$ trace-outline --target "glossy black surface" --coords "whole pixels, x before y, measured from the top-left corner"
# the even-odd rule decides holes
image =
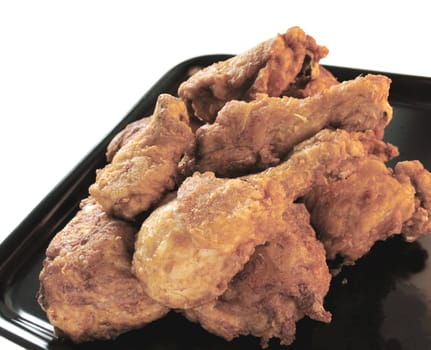
[[[203,349],[260,349],[258,340],[252,337],[242,337],[229,343],[204,331],[200,326],[188,322],[179,315],[172,313],[140,330],[124,334],[114,341],[76,345],[66,342],[59,342],[53,336],[52,328],[37,303],[38,277],[46,247],[53,236],[76,212],[80,200],[86,196],[88,187],[94,180],[96,169],[103,166],[105,148],[110,139],[129,122],[150,114],[158,95],[163,92],[175,93],[180,82],[184,80],[192,67],[204,66],[227,57],[226,55],[212,55],[195,58],[180,64],[167,73],[141,100],[107,137],[99,143],[65,179],[48,195],[10,235],[0,247],[0,334],[29,349],[152,349],[156,350]],[[404,350],[431,349],[431,271],[427,255],[431,250],[431,236],[427,236],[410,245],[397,238],[376,244],[372,251],[355,266],[344,269],[332,282],[331,290],[326,299],[326,307],[333,313],[333,323],[324,324],[305,319],[298,323],[297,340],[289,349],[324,350],[365,350]],[[386,140],[399,146],[401,154],[396,160],[418,159],[431,170],[431,79],[383,73],[392,78],[390,101],[394,109],[394,119],[386,132]],[[370,72],[339,67],[327,67],[341,80],[349,79]],[[270,349],[282,348],[274,341],[270,345]]]

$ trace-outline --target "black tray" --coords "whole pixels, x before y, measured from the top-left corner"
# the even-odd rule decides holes
[[[100,142],[47,196],[9,236],[0,247],[0,273],[1,289],[0,312],[0,334],[28,349],[170,349],[260,349],[258,340],[253,337],[242,337],[231,342],[227,342],[202,330],[200,326],[187,321],[178,314],[172,313],[142,329],[124,334],[114,341],[96,342],[78,345],[56,340],[51,326],[35,300],[39,284],[38,278],[47,245],[51,239],[77,211],[79,201],[87,196],[88,186],[94,182],[95,170],[103,166],[105,148],[112,137],[128,123],[151,113],[158,95],[163,92],[175,94],[179,83],[186,78],[191,68],[206,65],[230,56],[227,55],[207,55],[186,61],[171,69],[138,103],[107,137]],[[305,319],[298,322],[297,339],[289,349],[344,349],[393,349],[431,349],[431,271],[427,260],[428,254],[431,250],[431,236],[425,236],[417,242],[409,244],[396,237],[385,242],[376,244],[372,251],[355,266],[344,269],[340,275],[333,280],[330,292],[326,300],[326,307],[333,313],[333,322],[329,325]],[[396,160],[417,159],[431,170],[431,78],[384,73],[392,79],[390,101],[394,109],[394,119],[386,132],[386,140],[399,146],[401,154]],[[360,74],[375,72],[328,66],[330,70],[341,80],[351,79]],[[270,349],[276,349],[280,346],[275,341],[270,343]]]

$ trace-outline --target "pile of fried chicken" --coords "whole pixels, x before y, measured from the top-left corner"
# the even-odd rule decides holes
[[[259,337],[264,348],[272,337],[287,345],[294,341],[297,321],[305,317],[322,322],[331,322],[331,312],[323,307],[332,276],[327,262],[339,257],[344,265],[353,264],[370,250],[375,242],[399,234],[410,242],[431,231],[431,175],[419,161],[403,161],[390,168],[385,163],[398,155],[397,147],[383,141],[384,131],[393,116],[388,99],[391,80],[384,75],[368,74],[342,83],[318,62],[329,52],[299,27],[293,27],[241,54],[200,69],[180,85],[177,96],[161,94],[152,115],[133,122],[117,135],[108,146],[106,167],[97,170],[96,179],[76,216],[50,241],[40,276],[38,300],[59,337],[78,342],[112,338],[160,318],[170,311],[178,312],[212,333],[229,340],[242,335]]]

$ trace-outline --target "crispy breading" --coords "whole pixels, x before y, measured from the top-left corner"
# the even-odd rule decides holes
[[[305,98],[314,95],[323,91],[327,89],[332,86],[339,84],[339,82],[335,76],[327,69],[320,65],[314,67],[313,73],[314,73],[310,80],[306,80],[301,84],[297,83],[293,85],[287,90],[283,92],[282,96],[289,96],[299,98]]]
[[[145,117],[130,123],[122,130],[117,134],[114,137],[108,145],[106,152],[106,156],[107,162],[111,162],[114,156],[118,151],[122,147],[129,141],[137,134],[138,134],[149,125],[151,117]]]
[[[178,165],[183,155],[189,148],[193,147],[194,137],[190,127],[188,114],[184,103],[179,99],[167,94],[162,94],[158,98],[154,113],[146,127],[137,132],[131,140],[118,150],[111,162],[97,171],[96,182],[89,189],[90,194],[96,199],[109,214],[128,219],[132,219],[158,201],[165,192],[174,188],[176,177],[179,171]]]
[[[38,295],[38,301],[46,313],[49,320],[54,327],[57,335],[68,338],[77,343],[96,339],[111,339],[129,330],[139,328],[150,322],[163,316],[169,310],[147,296],[140,283],[131,272],[131,264],[136,228],[128,223],[109,217],[93,199],[87,199],[82,202],[80,212],[53,238],[48,247],[40,276],[40,287]]]
[[[271,231],[270,226],[280,223],[283,208],[282,193],[277,198],[265,197],[265,193],[259,188],[241,179],[224,180],[215,178],[212,173],[196,174],[186,179],[179,189],[177,198],[153,211],[143,224],[138,234],[133,262],[133,271],[142,282],[148,294],[161,303],[173,308],[187,308],[208,302],[224,292],[230,279],[241,269],[253,252],[256,245],[264,243]]]
[[[272,338],[278,338],[282,345],[294,342],[297,322],[305,317],[328,323],[332,315],[323,307],[331,278],[326,260],[342,255],[345,264],[352,264],[368,252],[376,241],[400,233],[410,242],[431,231],[431,175],[418,160],[401,162],[392,170],[384,164],[399,154],[397,147],[383,141],[384,131],[392,117],[392,108],[388,101],[391,79],[382,75],[370,74],[340,83],[332,73],[319,63],[329,52],[297,26],[243,53],[194,72],[178,89],[179,98],[166,94],[159,95],[153,115],[128,125],[113,138],[106,151],[107,165],[97,171],[96,179],[76,216],[54,237],[48,247],[40,276],[38,299],[57,335],[78,342],[114,338],[129,330],[141,327],[175,309],[213,333],[229,340],[244,334],[259,337],[264,348]]]
[[[195,73],[186,81],[181,84],[178,90],[179,96],[184,99],[194,112],[196,116],[207,122],[212,122],[219,111],[227,101],[234,99],[245,100],[253,99],[258,93],[264,93],[270,96],[281,96],[285,90],[295,94],[296,89],[303,89],[311,79],[318,80],[320,59],[326,56],[328,52],[327,48],[316,44],[315,40],[298,27],[292,27],[285,33],[268,40],[245,52],[227,60],[218,62]],[[322,85],[325,81],[332,85],[332,81],[326,78],[321,80]]]
[[[235,176],[239,174],[263,169],[277,164],[285,158],[294,145],[312,136],[324,127],[337,127],[352,131],[373,130],[378,138],[383,138],[384,129],[392,119],[392,108],[388,102],[390,79],[380,75],[366,75],[334,86],[306,99],[298,99],[290,97],[277,98],[264,96],[250,102],[238,101],[228,102],[219,113],[215,123],[202,126],[196,131],[197,149],[197,170],[202,171],[213,171],[220,176]]]
[[[415,190],[409,181],[400,180],[393,173],[392,169],[386,167],[381,160],[370,158],[357,163],[356,169],[350,176],[323,184],[315,187],[306,196],[306,203],[311,213],[312,223],[319,234],[319,238],[324,244],[329,259],[334,259],[338,255],[343,256],[345,264],[353,263],[367,253],[378,240],[384,240],[393,235],[401,233],[404,223],[411,218],[415,210]]]
[[[345,176],[349,174],[349,168],[342,165],[368,155],[360,141],[345,130],[323,130],[314,137],[300,145],[286,162],[262,173],[241,178],[229,179],[216,178],[212,173],[196,174],[185,180],[178,190],[177,198],[153,211],[143,224],[138,234],[133,262],[133,271],[142,282],[148,295],[161,303],[173,308],[191,308],[208,302],[225,292],[228,284],[232,277],[241,270],[252,254],[256,246],[264,243],[277,233],[284,230],[283,212],[294,200],[308,192],[315,184],[325,180],[327,176]]]
[[[415,189],[415,211],[411,218],[406,222],[404,223],[402,233],[404,237],[407,241],[413,241],[423,235],[431,233],[431,173],[424,168],[423,164],[416,160],[417,161],[405,161],[397,163],[395,167],[395,174],[400,180],[409,181]]]
[[[257,247],[250,259],[244,267],[230,282],[227,290],[213,302],[182,311],[188,319],[199,323],[210,332],[230,340],[241,335],[252,335],[261,338],[261,343],[265,347],[271,338],[279,338],[281,343],[285,345],[291,344],[295,340],[296,322],[305,316],[319,321],[330,322],[331,314],[324,309],[323,302],[329,288],[331,276],[326,263],[325,251],[321,242],[316,239],[314,231],[309,222],[309,214],[302,204],[293,204],[287,208],[284,214],[285,230],[263,245]]]

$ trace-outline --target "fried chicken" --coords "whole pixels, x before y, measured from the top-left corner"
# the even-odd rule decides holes
[[[431,175],[419,161],[403,161],[391,169],[385,163],[398,155],[398,148],[383,141],[384,131],[392,118],[392,108],[388,101],[391,80],[386,76],[370,74],[340,83],[319,61],[328,54],[327,48],[319,45],[299,27],[292,27],[286,32],[266,41],[243,53],[195,72],[178,87],[179,98],[166,94],[159,95],[153,115],[129,124],[113,138],[106,151],[107,165],[96,172],[96,179],[75,217],[50,241],[39,277],[38,301],[58,335],[78,343],[99,339],[112,339],[125,332],[141,327],[174,309],[211,332],[228,340],[243,335],[259,337],[264,348],[275,337],[285,346],[294,342],[297,322],[305,317],[329,323],[332,316],[323,305],[332,280],[326,259],[344,258],[343,265],[352,264],[369,252],[375,242],[400,233],[408,243],[431,231]]]
[[[133,271],[141,281],[148,295],[159,302],[173,308],[191,308],[209,302],[224,293],[233,276],[240,271],[253,253],[256,246],[263,244],[284,229],[285,225],[282,214],[288,205],[307,192],[316,184],[326,181],[327,177],[348,176],[354,160],[368,156],[364,146],[354,135],[340,129],[335,131],[324,130],[298,146],[287,161],[262,173],[241,178],[229,179],[216,178],[213,173],[195,174],[185,180],[178,190],[177,198],[153,211],[144,222],[138,234],[133,262]]]
[[[338,254],[344,258],[343,264],[351,264],[369,252],[373,245],[379,240],[384,240],[395,234],[401,233],[404,223],[410,219],[415,211],[415,189],[407,179],[398,176],[380,160],[369,158],[357,163],[357,168],[350,176],[323,184],[315,187],[305,197],[306,204],[311,213],[311,220],[319,235],[319,239],[323,242],[329,259],[335,259]]]
[[[181,100],[167,94],[161,94],[158,99],[154,112],[148,125],[140,130],[127,142],[117,152],[110,163],[97,171],[96,182],[89,189],[90,194],[99,202],[107,213],[126,219],[132,219],[138,214],[146,210],[161,198],[166,191],[174,188],[176,177],[178,173],[178,165],[183,155],[193,146],[194,136],[189,125],[189,119],[185,105]]]
[[[122,130],[117,134],[114,137],[108,145],[106,152],[106,158],[107,162],[111,162],[114,156],[118,151],[122,147],[129,141],[137,134],[138,134],[149,125],[151,117],[145,117],[130,123]]]
[[[139,282],[131,272],[131,263],[133,251],[135,228],[131,224],[109,217],[93,199],[86,199],[81,204],[81,209],[76,215],[52,240],[48,247],[40,276],[40,287],[38,295],[38,302],[46,312],[48,319],[54,327],[57,335],[69,338],[75,342],[82,342],[97,339],[111,339],[129,330],[141,327],[150,322],[163,316],[169,310],[147,296]]]
[[[332,316],[323,308],[323,300],[329,289],[331,277],[326,263],[325,252],[322,243],[316,239],[314,230],[309,223],[309,214],[302,204],[293,204],[286,209],[284,214],[285,224],[285,230],[263,245],[257,247],[250,259],[244,267],[230,282],[227,290],[218,298],[214,301],[183,312],[188,319],[200,323],[205,329],[230,341],[237,336],[250,334],[261,338],[262,346],[266,346],[271,338],[279,338],[281,344],[288,345],[294,341],[296,330],[296,322],[305,316],[320,321],[329,322]]]
[[[310,80],[308,80],[306,84],[295,84],[290,87],[283,94],[283,96],[289,96],[299,98],[305,98],[314,95],[323,91],[327,89],[332,86],[339,84],[339,82],[329,70],[324,67],[319,65],[314,70],[315,73],[318,69],[318,74],[313,74]]]
[[[411,242],[423,235],[431,233],[431,173],[417,160],[415,161],[405,161],[397,163],[395,167],[395,172],[400,181],[404,180],[408,180],[415,189],[415,211],[411,218],[403,224],[402,234],[407,241]]]
[[[243,266],[253,252],[256,245],[263,244],[269,235],[281,222],[284,205],[282,194],[270,196],[252,184],[240,179],[225,180],[216,178],[212,173],[196,174],[186,179],[178,190],[177,198],[153,211],[143,224],[138,234],[133,262],[133,271],[141,281],[147,293],[161,303],[172,308],[188,308],[211,301],[226,290],[228,282]],[[278,192],[275,187],[272,192]]]
[[[260,93],[264,93],[270,96],[279,96],[288,91],[295,95],[297,90],[302,90],[302,95],[306,94],[306,85],[310,80],[319,81],[321,86],[336,84],[336,78],[328,79],[328,72],[323,70],[323,79],[319,79],[321,68],[318,62],[327,55],[328,51],[326,47],[317,45],[314,39],[308,35],[299,27],[292,27],[285,33],[268,40],[245,52],[227,60],[218,62],[197,72],[179,86],[178,95],[193,109],[195,116],[207,122],[212,122],[225,103],[233,99],[240,100],[250,100]]]
[[[392,120],[392,108],[388,102],[390,79],[384,76],[370,74],[339,84],[306,99],[298,99],[290,97],[277,98],[264,96],[250,102],[238,101],[228,102],[219,113],[215,123],[202,126],[196,131],[197,151],[197,170],[202,171],[213,171],[219,176],[231,176],[263,169],[278,164],[288,153],[294,145],[310,137],[325,127],[337,127],[352,131],[373,130],[378,138],[382,138],[385,126]]]

